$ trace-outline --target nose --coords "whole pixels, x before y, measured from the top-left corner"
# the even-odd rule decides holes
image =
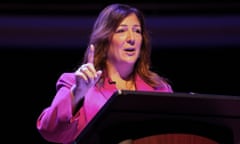
[[[135,43],[135,37],[134,32],[130,31],[128,33],[127,41],[130,45],[134,45]]]

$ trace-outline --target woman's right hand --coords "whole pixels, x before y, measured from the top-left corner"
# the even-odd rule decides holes
[[[78,103],[86,94],[89,89],[94,86],[100,77],[103,71],[99,70],[97,72],[94,66],[94,52],[95,48],[94,45],[91,44],[90,46],[90,50],[88,54],[88,62],[85,64],[81,65],[75,73],[76,80],[76,84],[73,86],[72,91],[75,103]]]

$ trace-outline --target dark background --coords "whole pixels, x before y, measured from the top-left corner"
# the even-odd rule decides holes
[[[88,2],[72,2],[52,3],[36,2],[32,3],[16,2],[0,3],[0,54],[1,68],[2,90],[1,94],[2,100],[2,127],[7,128],[4,132],[7,141],[40,144],[47,143],[41,138],[36,129],[36,120],[41,111],[50,104],[55,92],[55,82],[62,72],[71,71],[76,67],[81,60],[88,41],[88,38],[94,21],[101,9],[110,3],[106,1],[99,1],[99,2],[88,0]],[[146,17],[148,27],[151,33],[153,46],[152,59],[153,69],[163,76],[168,78],[171,82],[174,91],[179,92],[191,92],[240,96],[239,85],[239,63],[240,59],[238,51],[240,47],[240,3],[232,2],[216,2],[212,1],[204,2],[184,2],[168,1],[156,2],[149,0],[140,2],[132,1],[127,3],[140,8],[144,13]]]

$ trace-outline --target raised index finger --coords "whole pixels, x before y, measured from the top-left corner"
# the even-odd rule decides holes
[[[94,54],[95,48],[93,44],[91,44],[90,47],[88,55],[88,63],[94,63]]]

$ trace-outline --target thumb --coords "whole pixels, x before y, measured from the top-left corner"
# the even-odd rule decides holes
[[[95,73],[97,73],[97,76],[95,81],[97,82],[101,76],[102,75],[102,71],[100,70],[99,70]]]

